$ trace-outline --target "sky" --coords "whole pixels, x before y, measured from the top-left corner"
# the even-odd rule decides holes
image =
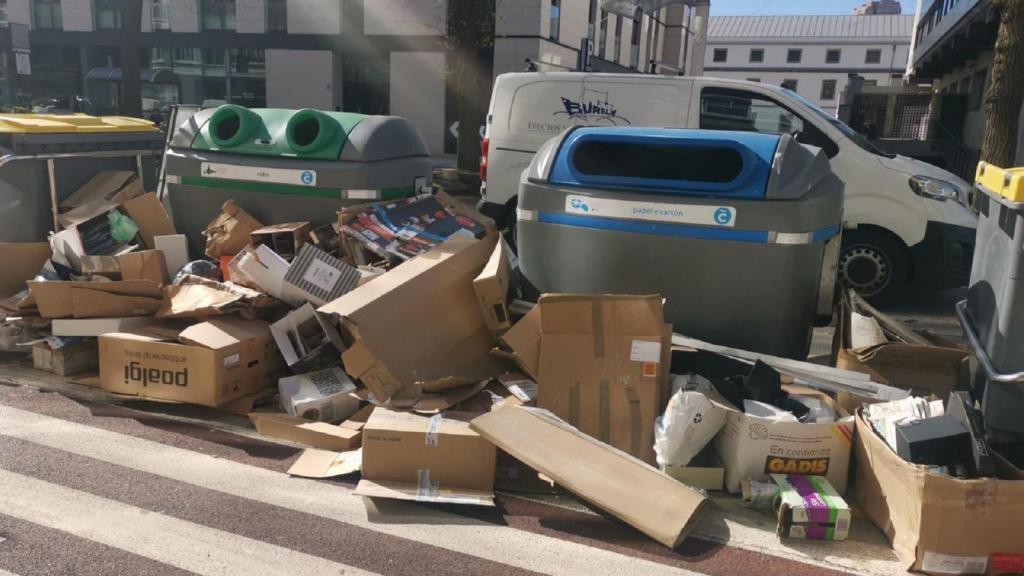
[[[851,15],[854,8],[864,3],[865,0],[711,0],[710,15]],[[901,0],[903,14],[913,14],[916,6],[916,0]]]

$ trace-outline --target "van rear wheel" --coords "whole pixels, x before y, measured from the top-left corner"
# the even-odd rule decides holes
[[[909,264],[906,252],[900,242],[887,233],[879,230],[854,229],[844,233],[838,267],[838,277],[842,285],[855,291],[873,305],[885,305],[891,303],[905,288],[909,275]]]

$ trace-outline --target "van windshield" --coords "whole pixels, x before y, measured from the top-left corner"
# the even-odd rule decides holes
[[[879,149],[863,136],[838,119],[827,114],[816,105],[795,92],[786,88],[782,88],[782,91],[801,103],[838,130],[845,136],[852,141],[859,147],[872,154],[893,158],[896,154],[890,154]]]

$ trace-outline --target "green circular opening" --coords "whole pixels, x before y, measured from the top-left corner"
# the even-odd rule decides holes
[[[260,123],[259,117],[248,109],[237,105],[225,105],[216,110],[210,120],[210,136],[214,143],[220,147],[231,147],[239,145],[248,139]]]
[[[305,109],[296,112],[289,120],[286,131],[289,144],[294,151],[301,153],[310,153],[321,149],[331,142],[339,127],[337,121],[320,111],[309,109]]]

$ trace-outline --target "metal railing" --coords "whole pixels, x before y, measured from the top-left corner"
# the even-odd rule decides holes
[[[976,167],[980,159],[980,152],[972,149],[966,145],[941,124],[934,122],[933,141],[934,148],[944,160],[946,170],[969,182],[973,180]]]

